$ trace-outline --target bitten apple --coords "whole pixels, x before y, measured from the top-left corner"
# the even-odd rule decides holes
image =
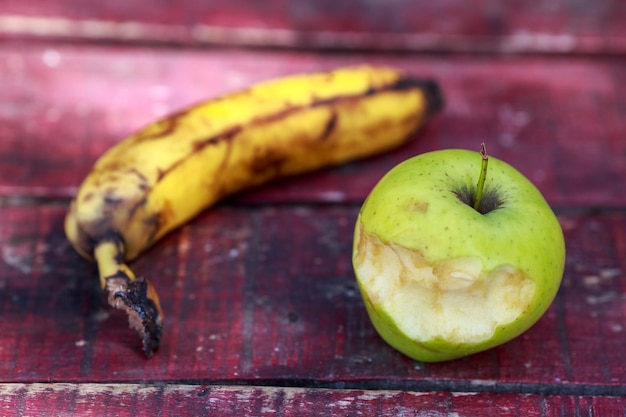
[[[495,158],[487,158],[483,147],[481,153],[456,149],[436,151],[419,155],[400,164],[387,173],[373,189],[361,208],[355,227],[353,254],[353,264],[359,287],[372,323],[382,338],[399,351],[419,361],[434,362],[458,358],[491,348],[513,339],[531,327],[546,311],[557,293],[562,277],[565,259],[565,243],[561,227],[553,211],[535,186],[512,166]]]

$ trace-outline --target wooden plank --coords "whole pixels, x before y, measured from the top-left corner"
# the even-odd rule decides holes
[[[413,155],[434,149],[454,147],[477,149],[484,140],[491,155],[507,160],[530,178],[554,205],[625,206],[626,195],[622,192],[625,178],[626,124],[622,116],[626,103],[626,66],[621,58],[599,58],[592,61],[578,58],[557,58],[546,60],[533,57],[502,59],[451,56],[419,57],[405,55],[290,53],[260,51],[163,49],[37,44],[5,43],[0,50],[0,78],[4,98],[0,109],[0,195],[16,196],[69,197],[100,154],[131,132],[161,116],[187,105],[273,77],[363,63],[392,65],[419,76],[436,78],[441,84],[448,101],[444,112],[415,137],[409,145],[384,156],[288,181],[247,197],[246,202],[360,202],[380,177],[395,164]]]
[[[348,416],[445,417],[470,415],[477,416],[497,415],[501,417],[544,417],[571,416],[590,417],[603,416],[620,417],[626,415],[626,402],[623,398],[610,396],[551,396],[523,394],[424,392],[314,389],[297,388],[190,385],[170,384],[100,384],[37,383],[33,384],[0,384],[0,409],[5,417],[36,415],[90,416],[113,415],[120,417],[142,415],[167,416],[198,415],[225,416]]]
[[[531,4],[521,1],[512,1],[501,4],[481,1],[451,1],[439,3],[398,0],[391,2],[375,2],[364,0],[320,1],[310,2],[303,0],[275,0],[262,2],[237,0],[227,2],[182,0],[175,4],[113,1],[87,4],[78,0],[8,0],[0,4],[0,36],[153,43],[254,45],[302,48],[321,48],[340,49],[481,52],[600,53],[626,53],[626,30],[622,22],[626,19],[626,8],[623,2],[608,0],[582,0],[574,3],[563,0],[540,1]]]
[[[61,232],[65,205],[22,203],[1,208],[0,244],[3,266],[0,275],[0,377],[3,382],[78,381],[216,381],[403,390],[485,391],[577,395],[626,395],[625,341],[626,289],[626,216],[622,211],[561,213],[560,217],[566,236],[568,255],[564,283],[554,304],[536,326],[517,339],[501,347],[457,361],[437,364],[416,363],[389,348],[377,335],[370,324],[354,280],[351,264],[352,227],[359,207],[355,205],[250,207],[223,205],[203,214],[200,218],[172,234],[134,263],[135,272],[152,278],[159,291],[166,316],[164,344],[154,359],[142,358],[137,338],[127,327],[124,316],[103,308],[95,268],[72,251]]]

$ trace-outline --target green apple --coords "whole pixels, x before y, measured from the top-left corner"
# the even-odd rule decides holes
[[[556,295],[562,278],[565,259],[565,243],[561,227],[553,211],[535,186],[512,166],[500,160],[487,157],[483,146],[481,153],[457,149],[443,150],[425,153],[400,163],[385,175],[373,189],[363,204],[356,222],[353,251],[353,266],[369,317],[377,331],[387,343],[411,358],[427,363],[458,358],[491,348],[513,339],[531,327],[544,314]]]

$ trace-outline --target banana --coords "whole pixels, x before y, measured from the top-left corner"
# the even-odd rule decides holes
[[[356,66],[318,73],[296,75],[269,81],[201,103],[150,124],[111,148],[98,159],[73,198],[65,220],[66,235],[74,248],[84,257],[96,261],[101,285],[111,307],[127,311],[130,327],[136,330],[142,339],[144,352],[149,358],[158,348],[162,339],[163,314],[156,290],[149,280],[135,275],[127,264],[169,232],[188,221],[203,210],[233,193],[277,179],[365,157],[394,148],[407,141],[428,118],[440,109],[442,101],[439,87],[435,81],[415,79],[390,67]]]

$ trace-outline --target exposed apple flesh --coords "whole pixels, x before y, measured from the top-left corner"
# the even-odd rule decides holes
[[[391,345],[412,358],[423,361],[440,361],[461,357],[499,345],[519,335],[533,325],[548,308],[558,289],[562,276],[565,252],[562,231],[554,214],[537,189],[520,173],[504,162],[492,157],[479,210],[473,208],[478,175],[481,170],[481,156],[475,152],[460,150],[444,150],[421,155],[404,162],[390,171],[371,192],[361,210],[355,227],[353,265],[368,313],[377,331]]]

